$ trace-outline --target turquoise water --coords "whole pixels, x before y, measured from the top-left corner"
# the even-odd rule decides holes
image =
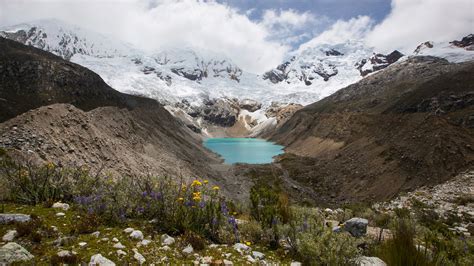
[[[284,147],[262,139],[250,138],[210,138],[204,141],[204,146],[223,157],[226,164],[242,163],[255,164],[271,163],[274,156],[284,153],[283,149]]]

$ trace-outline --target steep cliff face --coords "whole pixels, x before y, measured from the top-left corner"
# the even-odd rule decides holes
[[[408,190],[423,185],[439,183],[448,179],[453,175],[471,167],[474,163],[474,62],[458,64],[449,63],[445,60],[433,57],[415,57],[385,69],[341,90],[336,93],[296,112],[271,138],[287,146],[287,151],[296,155],[284,156],[280,163],[287,170],[290,177],[313,187],[320,200],[343,200],[386,199],[403,190]],[[324,191],[338,191],[331,195]]]

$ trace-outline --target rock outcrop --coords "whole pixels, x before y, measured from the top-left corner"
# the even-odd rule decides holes
[[[4,245],[0,248],[0,264],[4,264],[9,265],[15,263],[25,263],[30,260],[34,258],[34,256],[23,247],[15,242],[11,242]]]

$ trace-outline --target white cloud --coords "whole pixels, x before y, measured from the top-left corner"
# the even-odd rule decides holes
[[[270,28],[277,27],[296,28],[300,28],[308,23],[312,22],[316,20],[314,16],[310,12],[299,13],[296,11],[291,9],[278,11],[271,9],[272,10],[267,10],[263,13],[262,18],[262,24]]]
[[[277,40],[282,43],[290,45],[300,42],[305,39],[308,39],[308,35],[313,35],[313,29],[316,29],[320,25],[328,20],[328,18],[323,16],[316,18],[312,13],[306,12],[301,13],[292,9],[278,11],[273,9],[270,9],[263,12],[260,24],[266,28],[271,34],[271,40]]]
[[[368,35],[367,42],[371,45],[384,52],[396,49],[406,52],[412,52],[416,46],[420,43],[428,40],[433,41],[450,41],[464,36],[472,32],[474,28],[474,1],[470,0],[392,0],[392,8],[391,12],[385,20],[374,28],[374,30]]]
[[[122,39],[145,49],[156,49],[172,47],[190,47],[209,50],[226,55],[243,68],[249,71],[258,73],[273,67],[281,62],[289,47],[271,39],[271,34],[265,25],[251,21],[245,14],[240,14],[237,9],[212,1],[180,0],[157,0],[153,2],[141,0],[103,1],[83,0],[79,1],[69,0],[0,0],[0,25],[5,25],[45,18],[55,18]]]
[[[373,23],[370,17],[366,16],[360,16],[346,21],[342,20],[337,21],[325,31],[320,34],[311,40],[301,45],[298,50],[301,51],[309,47],[319,44],[336,44],[343,43],[349,40],[363,40],[366,36],[372,27]]]

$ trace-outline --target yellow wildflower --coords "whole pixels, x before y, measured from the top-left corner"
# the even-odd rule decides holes
[[[187,187],[185,184],[181,184],[183,185],[181,187],[182,191],[186,191]]]
[[[208,184],[208,180],[204,180],[204,182],[203,180],[204,184]]]
[[[248,246],[252,245],[251,244],[251,243],[252,242],[248,241],[244,243]]]
[[[46,165],[47,168],[50,169],[54,168],[55,166],[53,162],[48,162]]]
[[[194,180],[191,185],[191,186],[195,187],[193,186],[200,186],[203,184],[198,180]]]
[[[214,186],[212,189],[217,191],[217,190],[221,189],[217,186]]]
[[[184,201],[184,198],[180,197],[179,199],[178,197],[178,201]]]

